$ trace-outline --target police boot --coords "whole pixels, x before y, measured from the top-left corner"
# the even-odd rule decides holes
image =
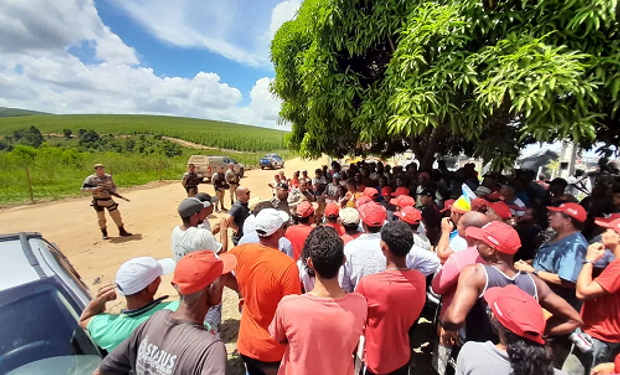
[[[122,225],[121,227],[120,225],[119,230],[119,235],[124,237],[131,236],[132,236],[132,233],[127,232]]]
[[[103,228],[105,229],[101,229],[102,234],[102,238],[103,240],[107,240],[109,239],[107,231],[107,229]]]

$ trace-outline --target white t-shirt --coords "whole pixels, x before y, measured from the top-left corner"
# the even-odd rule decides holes
[[[208,230],[203,228],[191,227],[184,231],[178,226],[173,229],[171,237],[172,253],[175,260],[177,262],[184,256],[190,252],[204,250],[209,250],[217,253],[221,250],[222,246],[216,239],[212,233]]]
[[[309,275],[304,264],[303,265],[302,260],[300,257],[297,262],[297,268],[298,266],[300,280],[303,286],[306,293],[308,293],[314,289],[315,283],[315,277]]]
[[[449,246],[452,251],[457,252],[461,251],[466,250],[468,246],[467,243],[466,239],[457,234],[455,237],[450,240]]]

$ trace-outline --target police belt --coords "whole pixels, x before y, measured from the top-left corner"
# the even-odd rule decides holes
[[[110,200],[112,199],[112,196],[105,198],[101,198],[93,197],[93,199],[97,201]]]

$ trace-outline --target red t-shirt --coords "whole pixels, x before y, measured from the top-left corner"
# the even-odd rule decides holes
[[[379,374],[387,374],[406,365],[410,361],[411,353],[409,343],[408,331],[418,319],[424,306],[426,298],[426,280],[422,273],[416,270],[397,270],[389,269],[379,273],[365,276],[360,281],[355,292],[365,295],[368,305],[368,321],[365,333],[366,344],[365,349],[365,364],[371,372]]]
[[[582,310],[582,316],[584,323],[582,328],[584,332],[599,340],[607,342],[616,343],[620,342],[620,259],[616,259],[608,265],[598,277],[594,281],[598,283],[608,294],[602,296],[584,303]]]
[[[285,375],[313,374],[330,375],[354,375],[354,368],[352,354],[357,346],[367,318],[367,306],[364,297],[356,293],[351,293],[339,298],[320,298],[307,294],[296,296],[287,296],[283,298],[278,306],[275,317],[269,328],[270,333],[277,341],[288,340],[287,349],[283,358],[278,374]]]
[[[237,348],[240,353],[263,362],[273,362],[280,361],[285,351],[285,347],[272,338],[268,330],[269,325],[273,319],[278,304],[283,297],[287,295],[301,293],[301,286],[299,280],[299,272],[295,262],[288,256],[277,249],[265,247],[260,244],[252,243],[238,246],[228,252],[236,256],[238,261],[235,272],[241,294],[244,298],[244,302],[237,344]]]
[[[341,237],[344,243],[344,245],[346,245],[353,240],[359,237],[362,233],[363,232],[359,232],[353,235],[346,234],[346,233],[343,235]]]
[[[309,234],[314,227],[310,225],[295,225],[288,228],[286,232],[285,236],[292,244],[294,255],[294,260],[297,261],[301,255],[303,248],[305,242]]]
[[[346,232],[342,224],[338,223],[326,223],[325,226],[327,227],[331,227],[335,229],[338,235],[338,236],[342,237]]]

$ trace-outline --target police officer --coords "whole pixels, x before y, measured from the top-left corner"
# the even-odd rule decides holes
[[[198,186],[200,182],[198,175],[195,172],[195,164],[188,164],[188,170],[183,177],[182,184],[186,190],[188,197],[194,197],[198,192]]]
[[[120,212],[118,210],[118,204],[112,198],[112,193],[116,193],[116,186],[111,175],[105,173],[105,166],[102,164],[94,164],[95,173],[87,177],[81,189],[82,192],[91,193],[93,198],[92,205],[97,213],[98,221],[104,240],[109,239],[106,227],[105,209],[107,209],[109,214],[119,229],[119,236],[131,236],[132,234],[126,231],[124,228]]]
[[[225,174],[224,167],[220,167],[218,172],[213,175],[212,180],[213,186],[214,184],[215,193],[218,198],[218,202],[220,206],[220,209],[225,211],[227,210],[224,206],[224,201],[225,191],[229,188],[225,178]],[[216,206],[216,212],[221,212],[217,208],[217,203]]]
[[[225,174],[225,179],[229,187],[231,207],[235,202],[237,198],[236,191],[239,186],[240,179],[239,175],[235,172],[234,168],[234,164],[230,164],[228,169]]]

